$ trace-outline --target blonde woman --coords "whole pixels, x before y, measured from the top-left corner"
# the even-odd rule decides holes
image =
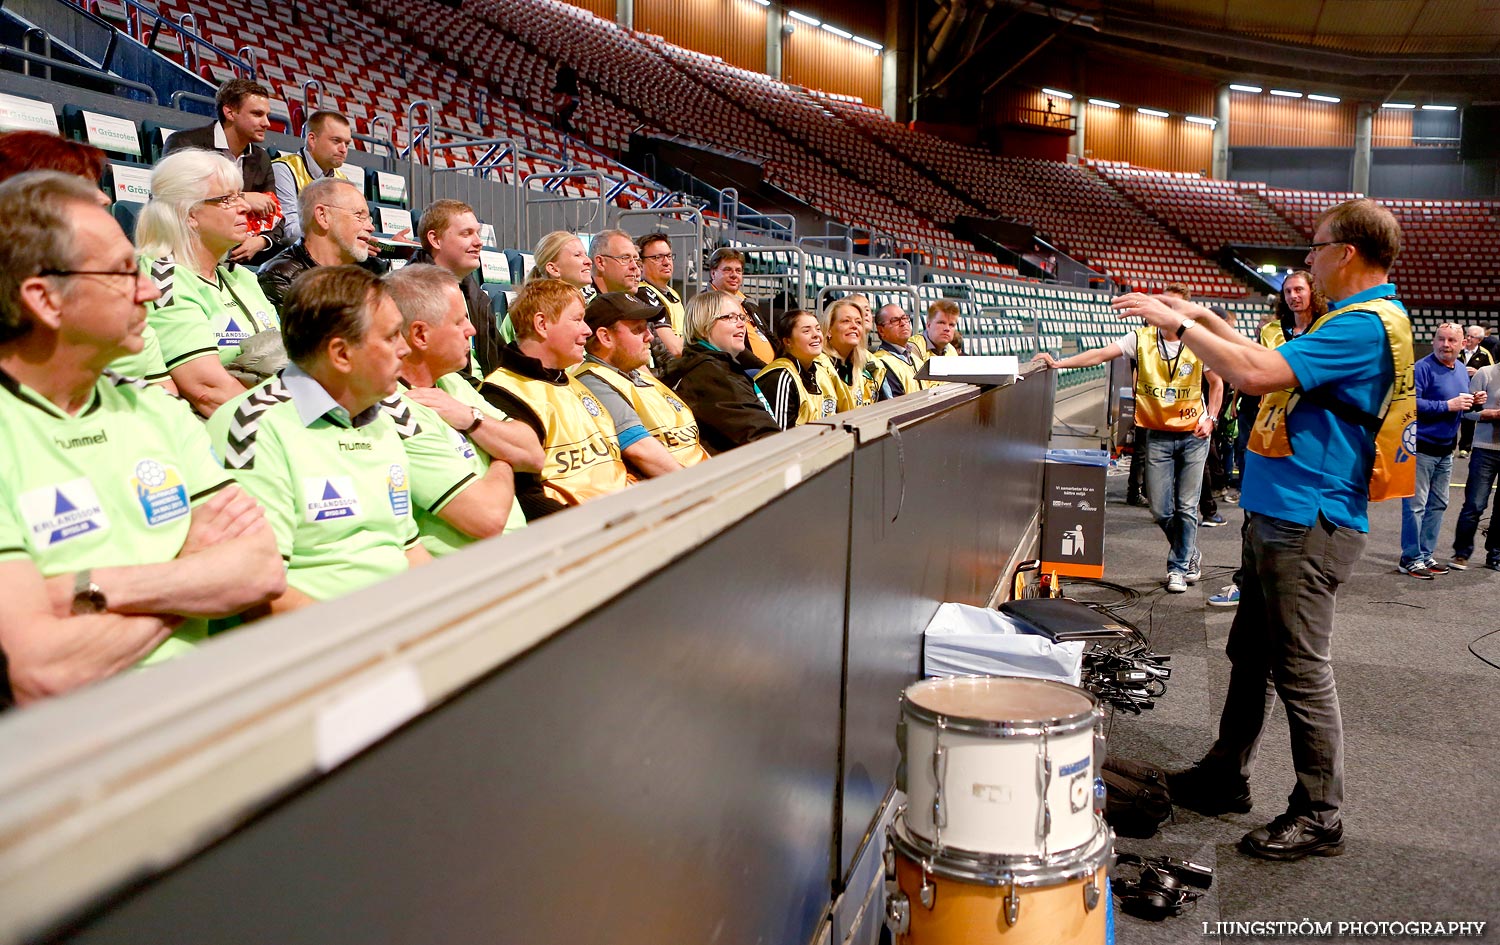
[[[157,334],[165,366],[181,394],[204,418],[247,388],[225,368],[239,357],[242,343],[263,332],[280,332],[279,317],[250,270],[225,266],[226,257],[247,235],[248,206],[242,193],[242,175],[236,164],[214,151],[187,149],[171,153],[156,164],[151,177],[152,195],[137,224],[137,247],[162,297],[148,305],[148,322]]]
[[[863,308],[859,303],[863,296],[852,296],[834,302],[825,308],[822,323],[825,340],[825,353],[842,387],[840,410],[847,410],[872,403],[890,396],[885,386],[886,366],[880,361],[872,357],[864,345],[867,336],[865,317],[868,301]]]

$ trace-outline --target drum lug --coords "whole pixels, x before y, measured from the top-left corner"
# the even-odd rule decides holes
[[[925,909],[930,911],[935,905],[936,885],[931,881],[930,866],[930,861],[924,861],[922,865],[922,880],[919,890],[919,899]]]
[[[1097,874],[1083,886],[1083,895],[1086,911],[1090,912],[1097,907],[1101,896]]]
[[[1013,926],[1018,922],[1020,906],[1021,905],[1016,886],[1012,883],[1008,892],[1004,898],[1005,918],[1008,926]]]
[[[898,892],[888,897],[886,902],[885,917],[886,924],[893,935],[900,936],[908,934],[910,926],[910,901],[904,893]]]

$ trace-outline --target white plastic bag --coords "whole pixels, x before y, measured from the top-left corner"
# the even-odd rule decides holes
[[[1024,626],[997,611],[955,603],[945,603],[940,606],[924,632],[924,676],[1007,675],[1054,680],[1077,686],[1080,682],[1084,642],[1054,643],[1044,637],[1026,632]]]

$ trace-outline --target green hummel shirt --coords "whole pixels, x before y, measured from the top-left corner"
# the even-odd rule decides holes
[[[219,408],[206,424],[217,454],[242,486],[263,504],[287,566],[289,586],[319,601],[337,597],[408,569],[405,550],[417,544],[407,460],[395,422],[377,404],[353,418],[312,378],[294,364]]]
[[[411,465],[411,481],[415,505],[414,512],[423,544],[434,557],[449,554],[473,542],[473,538],[443,520],[438,513],[455,497],[487,474],[492,458],[464,434],[447,424],[436,411],[404,396],[381,402],[394,420],[401,410],[409,409],[416,422],[411,425],[397,424],[403,431],[403,445]],[[491,405],[458,374],[454,373],[438,379],[435,386],[470,408],[481,409],[492,422],[508,421],[506,415]],[[525,527],[525,518],[518,501],[513,498],[505,533]]]
[[[168,379],[169,373],[165,365],[158,337],[149,323],[143,327],[142,335],[143,347],[139,353],[122,356],[109,365],[109,370],[124,376],[143,379],[150,383],[159,383]]]
[[[106,372],[96,384],[91,403],[72,416],[0,370],[0,424],[6,433],[0,441],[0,560],[29,558],[46,578],[90,568],[119,567],[168,561],[178,556],[187,535],[193,507],[234,481],[215,461],[206,432],[185,403],[139,381]],[[143,662],[155,662],[187,651],[206,634],[207,621],[189,618]]]
[[[265,297],[254,274],[248,268],[219,266],[215,270],[215,280],[208,283],[188,266],[176,263],[170,256],[143,261],[161,294],[160,299],[148,304],[148,322],[157,334],[165,368],[172,370],[187,362],[214,353],[223,364],[229,364],[239,355],[241,342],[262,331],[281,328],[277,311]]]

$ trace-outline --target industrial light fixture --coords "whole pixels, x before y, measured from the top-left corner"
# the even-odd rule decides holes
[[[1211,127],[1216,126],[1216,119],[1194,116],[1186,116],[1185,120],[1190,123],[1205,125]]]
[[[1262,87],[1258,86],[1241,84],[1230,84],[1229,87],[1231,90],[1248,93],[1257,94],[1263,92]]]
[[[883,45],[856,35],[852,37],[853,41],[858,44],[865,46],[877,52],[883,50]]]
[[[1338,97],[1319,94],[1310,94],[1306,95],[1309,100],[1327,103],[1340,103],[1341,99]]]
[[[1417,105],[1410,103],[1385,103],[1380,107],[1389,109],[1410,110],[1414,110]]]
[[[1438,111],[1449,112],[1458,110],[1456,105],[1449,105],[1424,104],[1421,110],[1428,111]]]
[[[770,0],[754,0],[752,1],[764,7],[770,7]]]
[[[1154,117],[1165,118],[1170,117],[1168,112],[1142,107],[1137,109],[1138,113]]]
[[[1118,109],[1122,106],[1118,103],[1102,99],[1090,98],[1087,103],[1095,106],[1104,107],[1110,109]]]
[[[1271,89],[1269,93],[1273,96],[1292,98],[1302,98],[1303,94],[1299,92],[1285,90]]]
[[[824,22],[821,25],[821,29],[845,39],[853,39],[853,34]]]
[[[1074,97],[1072,93],[1066,92],[1044,87],[1041,91],[1046,95],[1066,100],[1070,100]]]
[[[821,25],[819,20],[796,11],[788,11],[788,15],[791,19],[816,27]]]

